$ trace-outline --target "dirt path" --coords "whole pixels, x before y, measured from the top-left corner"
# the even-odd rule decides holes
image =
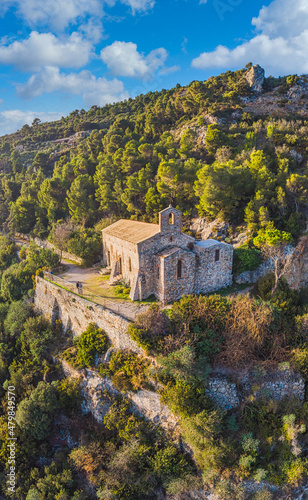
[[[94,276],[100,276],[99,272],[94,268],[83,268],[75,264],[69,262],[62,258],[62,262],[66,267],[66,272],[58,276],[64,279],[70,283],[77,283],[77,280],[83,284],[88,284]]]

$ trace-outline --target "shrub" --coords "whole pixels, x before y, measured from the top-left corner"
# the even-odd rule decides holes
[[[25,260],[27,257],[27,248],[24,246],[22,246],[19,252],[19,255],[20,259]]]
[[[234,249],[233,267],[233,274],[238,275],[246,271],[252,271],[258,268],[262,261],[262,255],[260,251],[254,248],[250,248],[246,245],[242,245],[244,246]]]
[[[53,344],[54,346],[58,339],[49,322],[42,316],[28,318],[25,322],[23,331],[20,339],[24,350],[28,350],[34,361],[41,362],[51,354],[50,351]]]
[[[285,476],[287,483],[293,485],[298,485],[299,483],[307,473],[307,462],[303,461],[300,457],[297,460],[290,462],[285,463],[283,466],[283,472]]]
[[[204,393],[204,387],[203,383],[196,383],[193,385],[180,381],[176,381],[176,383],[168,383],[165,388],[161,392],[161,399],[170,409],[174,413],[184,417],[188,417],[201,411],[204,409],[208,409],[212,406]]]
[[[129,287],[122,285],[117,285],[115,288],[115,294],[120,298],[125,299],[129,299],[129,295],[131,290],[130,287]]]
[[[170,445],[165,448],[158,451],[153,458],[152,462],[152,466],[156,474],[161,477],[164,483],[169,482],[173,478],[186,475],[190,468],[193,473],[192,467],[188,463],[187,458],[179,454],[177,448],[174,446]]]
[[[102,247],[101,234],[92,229],[79,228],[76,232],[75,230],[73,237],[68,242],[67,247],[68,251],[74,254],[82,259],[83,265],[88,266],[92,265],[96,261],[100,255],[102,251]]]
[[[194,348],[186,344],[184,347],[174,352],[169,354],[164,358],[158,358],[158,362],[162,365],[158,372],[159,378],[172,376],[175,380],[185,382],[193,381],[195,377],[206,382],[210,369],[206,359],[196,360],[196,356]]]
[[[86,331],[79,337],[74,341],[77,347],[76,360],[77,365],[81,367],[89,367],[94,366],[95,358],[107,352],[110,343],[106,334],[105,331],[97,327],[94,323],[90,323]]]
[[[106,368],[102,365],[100,365],[100,374],[104,376],[110,376],[115,387],[122,392],[126,392],[131,390],[136,391],[147,386],[147,377],[146,373],[149,362],[143,358],[130,351],[121,351],[121,350],[112,354],[108,367]]]
[[[157,304],[152,304],[146,313],[143,313],[138,316],[134,324],[130,325],[129,329],[129,333],[132,339],[136,341],[139,346],[143,348],[147,352],[154,350],[160,352],[163,350],[163,340],[167,335],[171,333],[171,322],[165,311],[160,310]]]
[[[293,360],[294,366],[301,374],[305,379],[307,382],[308,378],[308,346],[306,346],[306,347],[293,349],[291,354]]]
[[[219,362],[233,367],[244,366],[246,367],[269,359],[271,363],[286,361],[289,356],[285,327],[281,317],[281,312],[276,306],[272,306],[259,300],[252,299],[247,295],[242,296],[238,296],[232,301],[232,305],[229,311],[223,335],[224,341],[218,357]]]
[[[76,410],[79,408],[81,400],[81,395],[80,380],[75,378],[65,378],[60,381],[57,381],[55,385],[57,389],[59,401],[61,406],[67,410]]]
[[[29,264],[33,266],[37,269],[46,267],[47,268],[54,268],[58,266],[60,262],[60,256],[51,249],[42,249],[33,243],[31,243],[28,250],[28,260]]]

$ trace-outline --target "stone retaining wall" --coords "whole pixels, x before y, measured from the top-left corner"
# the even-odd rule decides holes
[[[206,391],[207,395],[213,399],[216,404],[227,410],[235,408],[252,394],[256,398],[281,400],[285,397],[294,397],[303,402],[305,398],[305,382],[299,374],[290,369],[282,370],[273,370],[267,373],[241,372],[237,373],[231,370],[227,373],[223,374],[224,370],[219,371],[217,368],[217,374],[213,374],[209,379],[208,387]]]
[[[144,352],[130,337],[127,333],[130,321],[100,305],[95,304],[40,277],[37,276],[34,302],[36,310],[45,317],[54,323],[56,319],[61,319],[65,331],[70,329],[74,335],[81,335],[87,328],[90,323],[94,323],[100,328],[105,330],[111,342],[116,349],[128,349],[140,354],[144,354]]]

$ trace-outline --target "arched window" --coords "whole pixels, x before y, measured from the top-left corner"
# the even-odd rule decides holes
[[[107,253],[107,266],[110,267],[111,263],[111,255],[109,250]]]
[[[132,270],[131,259],[129,256],[129,272],[133,271]]]
[[[119,274],[122,275],[122,259],[120,256],[118,261],[119,263]]]
[[[169,220],[168,218],[169,225],[174,225],[175,221],[174,220],[174,214],[172,213],[169,214]]]
[[[221,261],[220,260],[220,250],[218,249],[216,250],[215,251],[215,262]]]
[[[178,260],[177,267],[177,279],[181,279],[182,278],[183,270],[183,264],[181,260]]]
[[[157,279],[160,279],[160,267],[158,264],[157,269]]]

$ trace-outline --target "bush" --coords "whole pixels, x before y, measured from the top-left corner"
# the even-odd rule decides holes
[[[188,417],[201,411],[204,409],[210,409],[211,404],[204,394],[205,391],[203,383],[196,383],[193,385],[179,381],[175,383],[168,383],[165,388],[161,392],[161,399],[170,409],[174,413],[184,417]]]
[[[60,381],[57,381],[55,385],[57,389],[60,406],[70,411],[79,409],[81,399],[81,393],[80,380],[75,378],[65,378]]]
[[[23,350],[28,351],[32,358],[32,360],[39,363],[51,356],[51,349],[57,342],[57,336],[55,331],[53,331],[51,324],[42,316],[27,318],[24,324],[24,328],[20,338]]]
[[[29,264],[35,267],[35,269],[44,268],[54,268],[58,266],[60,262],[60,256],[51,249],[42,249],[36,245],[32,242],[29,247],[28,252],[28,259]]]
[[[1,294],[4,300],[12,302],[20,300],[33,286],[32,280],[32,276],[35,272],[35,268],[29,265],[27,261],[23,261],[18,264],[14,264],[4,271],[2,276],[1,287]]]
[[[158,358],[158,362],[162,365],[158,372],[159,378],[167,378],[171,376],[176,380],[184,382],[194,381],[196,378],[205,382],[210,371],[206,358],[202,359],[196,360],[196,354],[194,348],[186,344],[184,347],[168,355],[164,358]]]
[[[134,324],[131,324],[128,331],[132,339],[136,341],[139,346],[149,353],[151,350],[162,351],[163,340],[167,335],[171,333],[171,322],[165,311],[160,311],[158,304],[152,304],[146,313],[143,313],[138,316]]]
[[[257,269],[262,262],[262,255],[260,251],[254,248],[250,248],[246,245],[234,249],[233,268],[233,273],[235,276],[240,274],[246,271],[252,271]]]
[[[192,467],[188,463],[186,457],[180,455],[176,447],[174,446],[170,445],[165,448],[157,452],[153,458],[152,463],[153,468],[155,473],[160,477],[161,477],[164,483],[169,482],[172,478],[179,477],[183,476],[189,472],[189,468],[193,473]]]
[[[217,358],[219,362],[234,368],[247,366],[270,360],[271,364],[288,360],[289,356],[289,352],[287,342],[287,326],[278,307],[249,297],[248,295],[234,297],[232,301],[232,305],[229,311],[223,334],[223,342],[221,350]]]
[[[101,234],[92,229],[81,228],[74,232],[73,238],[68,241],[67,247],[68,251],[74,254],[82,259],[82,265],[89,266],[96,262],[98,258],[102,252],[102,247]]]
[[[137,391],[147,386],[147,368],[150,362],[130,351],[121,351],[121,350],[112,354],[108,366],[100,365],[100,374],[103,376],[107,376],[111,377],[113,384],[119,391],[126,392],[131,390],[133,391]]]
[[[31,309],[29,305],[22,301],[18,301],[16,302],[12,302],[9,306],[6,317],[4,321],[4,332],[6,336],[12,338],[16,336],[20,335],[24,328],[24,324],[29,317],[31,313]]]
[[[82,333],[83,334],[74,341],[77,347],[76,362],[79,367],[90,367],[94,366],[95,362],[95,358],[100,356],[105,353],[106,353],[110,345],[107,335],[105,331],[97,327],[95,323],[90,323],[86,331]]]

